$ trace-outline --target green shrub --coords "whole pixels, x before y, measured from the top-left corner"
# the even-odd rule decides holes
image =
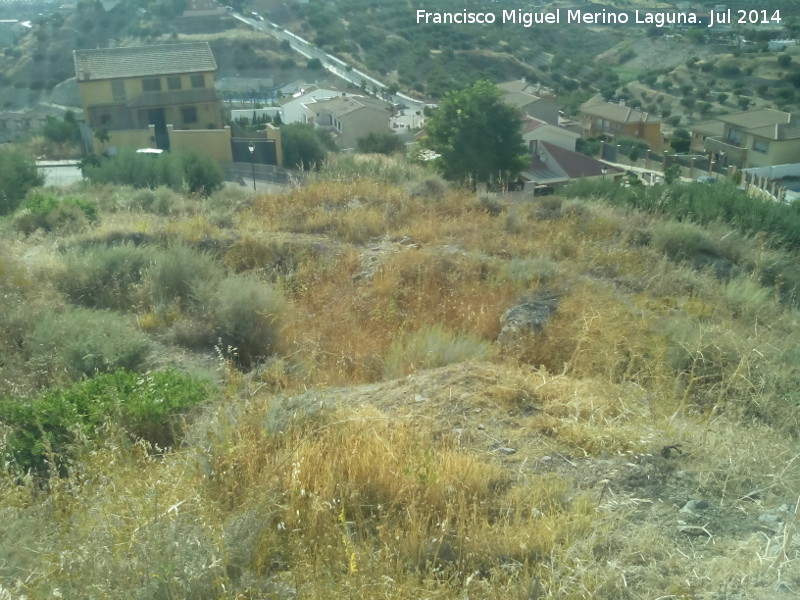
[[[493,345],[489,342],[470,335],[456,334],[439,325],[426,329],[421,329],[393,343],[384,361],[384,373],[386,377],[397,377],[421,369],[434,368],[472,359],[485,360],[492,358],[495,351]]]
[[[202,304],[205,300],[196,293],[200,284],[213,285],[223,277],[223,270],[210,253],[198,251],[183,245],[173,245],[167,249],[157,253],[147,275],[147,282],[152,303],[159,308],[165,308],[174,303],[185,308],[193,304]]]
[[[156,252],[152,247],[124,244],[116,246],[87,248],[67,255],[63,269],[55,273],[54,277],[56,285],[72,302],[92,308],[105,308],[123,310],[131,309],[141,297],[140,286],[148,269],[155,259]]]
[[[56,230],[63,231],[78,231],[90,223],[97,222],[97,211],[94,205],[82,198],[71,196],[60,198],[54,195],[40,191],[35,191],[27,196],[21,205],[21,210],[14,220],[14,229],[28,235],[39,229],[47,232]]]
[[[404,141],[396,134],[392,133],[376,133],[372,132],[357,140],[357,150],[362,153],[376,153],[389,155],[397,153],[405,149]]]
[[[224,180],[224,172],[218,163],[209,157],[192,150],[180,154],[180,159],[186,186],[191,193],[198,193],[204,196],[208,196],[216,190],[222,187]]]
[[[39,172],[34,160],[16,148],[10,147],[0,148],[0,216],[12,213],[19,206],[28,190],[34,187],[43,185],[45,179]]]
[[[217,336],[224,348],[236,348],[238,357],[237,362],[244,366],[251,366],[274,352],[280,317],[285,309],[285,301],[276,289],[252,277],[242,276],[234,276],[224,279],[218,286],[213,296],[211,317]]]
[[[176,322],[170,330],[173,342],[198,350],[217,347],[226,357],[230,357],[237,366],[249,368],[274,353],[278,337],[278,329],[281,316],[285,309],[285,301],[280,293],[270,285],[262,282],[253,277],[236,275],[224,279],[212,285],[200,285],[196,291],[198,301],[192,313]]]
[[[762,232],[769,234],[766,239],[771,246],[800,250],[800,205],[791,205],[752,197],[729,182],[721,181],[712,185],[697,183],[684,183],[676,182],[669,185],[656,185],[651,187],[621,188],[612,182],[583,180],[565,188],[565,194],[581,198],[601,198],[613,204],[633,207],[654,214],[678,220],[690,220],[701,225],[705,225],[719,221],[727,224],[748,235]]]
[[[77,450],[88,446],[97,433],[97,428],[108,422],[116,423],[132,435],[164,448],[174,444],[181,432],[181,417],[193,407],[205,401],[212,393],[209,383],[172,371],[141,374],[118,371],[90,379],[66,389],[49,391],[29,401],[16,398],[6,398],[0,401],[0,421],[11,429],[6,448],[17,467],[23,472],[32,471],[45,475],[50,459],[59,473],[64,474]]]
[[[538,256],[530,259],[523,259],[515,258],[505,263],[503,270],[506,277],[525,286],[529,286],[532,282],[550,280],[561,272],[558,264],[549,258],[544,256]]]
[[[184,176],[182,165],[180,160],[175,154],[165,153],[156,157],[142,153],[137,153],[131,149],[123,149],[117,155],[101,161],[99,165],[85,165],[84,174],[86,178],[95,183],[110,183],[120,185],[129,185],[140,188],[155,188],[161,186],[166,186],[176,190],[181,190],[183,186]]]
[[[72,308],[58,314],[45,314],[36,324],[29,340],[29,345],[32,358],[43,370],[50,369],[53,373],[64,372],[73,380],[122,369],[134,371],[142,366],[149,350],[149,343],[146,337],[129,326],[124,317],[110,312],[78,308]]]

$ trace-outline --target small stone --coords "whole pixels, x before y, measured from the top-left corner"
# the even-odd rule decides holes
[[[542,462],[549,462],[553,460],[551,456],[547,455],[544,456],[540,458],[541,463]]]
[[[419,394],[415,394],[415,402],[420,403],[425,401],[426,399],[426,398]]]
[[[482,424],[478,424],[477,427],[478,430],[485,430],[485,425],[481,423]]]
[[[516,453],[516,449],[508,447],[501,447],[497,449],[497,451],[504,455],[512,455]]]
[[[472,411],[476,414],[478,414],[482,412],[482,409],[480,408],[476,408]]]
[[[758,517],[758,521],[765,524],[769,524],[780,523],[782,519],[777,515],[764,513]]]
[[[680,512],[693,512],[706,509],[709,507],[709,502],[702,500],[689,500],[683,507]]]

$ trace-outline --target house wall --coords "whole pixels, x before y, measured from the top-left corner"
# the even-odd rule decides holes
[[[661,151],[663,144],[663,137],[661,133],[661,124],[658,122],[635,122],[625,124],[600,118],[582,112],[581,117],[581,123],[585,136],[596,135],[601,133],[605,133],[611,135],[621,135],[638,138],[643,140],[655,151]]]
[[[265,131],[265,135],[268,140],[275,140],[276,158],[277,166],[283,166],[282,145],[280,130],[280,128],[276,127],[271,124],[267,124]]]
[[[113,148],[127,147],[137,149],[155,147],[155,132],[153,126],[146,129],[118,130],[109,132],[110,140],[104,144],[95,139],[95,152],[99,154]]]
[[[182,90],[201,89],[192,87],[191,75],[203,75],[203,88],[213,88],[214,76],[213,72],[203,72],[172,75],[168,76],[164,75],[158,76],[127,78],[114,80],[78,81],[79,93],[84,107],[97,105],[123,103],[144,93],[142,79],[160,79],[161,91],[171,91],[168,84],[168,78],[175,77],[179,79]],[[115,99],[112,90],[112,81],[119,83],[124,91],[125,98],[119,97]]]
[[[315,100],[321,100],[328,99],[340,96],[341,92],[325,89],[318,89],[299,96],[281,105],[282,118],[285,123],[304,123],[303,117],[308,114],[308,110],[303,105],[311,103]]]
[[[172,125],[167,125],[167,130],[170,142],[170,151],[174,153],[189,150],[194,150],[211,158],[221,163],[228,163],[232,162],[230,126],[222,129],[190,130],[174,129]]]
[[[347,148],[355,148],[358,139],[365,136],[370,133],[391,133],[389,126],[389,112],[377,110],[369,107],[365,107],[338,118],[343,129],[340,135],[336,140],[337,146],[342,149]]]
[[[746,167],[760,167],[793,163],[800,161],[800,139],[786,140],[768,140],[750,135],[747,138],[747,154]],[[768,143],[768,149],[767,153],[758,152],[754,150],[754,144],[756,141]]]
[[[192,75],[200,75],[203,79],[203,88],[213,88],[214,75],[210,72],[163,76],[128,78],[121,79],[78,82],[78,88],[84,114],[90,127],[106,126],[110,129],[128,129],[147,126],[148,122],[145,109],[130,110],[126,104],[131,100],[146,93],[142,83],[144,79],[159,79],[162,92],[175,91],[179,88],[170,89],[168,80],[174,78],[180,82],[180,90],[202,89],[192,87]],[[179,105],[167,106],[165,111],[166,121],[182,128],[204,128],[211,124],[215,127],[222,127],[222,117],[219,103],[188,104],[183,102]],[[189,123],[184,120],[179,106],[196,106],[198,119],[196,123]],[[103,123],[104,116],[110,117],[110,124]]]
[[[567,130],[555,126],[544,125],[522,135],[527,148],[530,141],[543,141],[551,143],[554,145],[567,150],[575,151],[576,145],[576,141],[579,136]]]

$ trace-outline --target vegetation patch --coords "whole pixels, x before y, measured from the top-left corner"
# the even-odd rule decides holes
[[[191,409],[208,400],[213,394],[208,382],[192,378],[174,371],[150,372],[141,374],[124,371],[117,371],[92,378],[66,389],[48,391],[37,397],[29,400],[8,397],[0,400],[0,422],[11,429],[5,441],[5,451],[13,466],[21,473],[33,472],[44,476],[49,471],[63,475],[76,457],[79,450],[87,448],[100,433],[99,428],[108,424],[119,426],[134,437],[141,438],[162,449],[172,445],[179,439],[183,426],[182,419]]]

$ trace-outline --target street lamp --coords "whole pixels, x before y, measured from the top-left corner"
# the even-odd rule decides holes
[[[256,190],[255,170],[254,167],[254,159],[255,143],[251,141],[248,146],[249,151],[251,156],[251,165],[252,171],[253,185],[254,193]]]

